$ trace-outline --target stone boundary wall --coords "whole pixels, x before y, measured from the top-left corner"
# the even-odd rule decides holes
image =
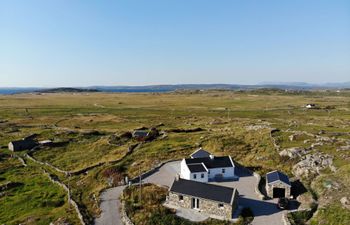
[[[14,155],[14,157],[16,157],[21,163],[24,167],[27,167],[27,165],[24,159],[21,157],[17,155]]]
[[[259,185],[261,180],[261,178],[260,174],[259,174],[255,172],[253,172],[254,177],[257,179],[257,184],[254,189],[256,193],[261,200],[265,200],[265,196],[261,193],[259,189]]]
[[[116,163],[122,160],[127,156],[133,152],[140,144],[137,144],[135,147],[134,145],[132,149],[127,151],[127,153],[122,157],[120,159],[103,162],[98,163],[76,171],[66,171],[59,168],[47,162],[43,162],[39,161],[30,155],[30,153],[26,154],[25,153],[26,157],[39,164],[48,166],[53,169],[60,173],[62,173],[66,175],[79,175],[97,167],[101,166],[105,164],[112,163]]]
[[[291,225],[291,224],[288,218],[288,212],[284,212],[282,216],[282,221],[284,225]]]
[[[271,139],[274,146],[277,151],[280,151],[280,147],[276,142],[275,138],[273,137],[273,133],[279,131],[278,129],[271,129],[270,132],[270,139]]]
[[[48,177],[51,182],[58,185],[64,189],[67,193],[68,194],[68,198],[69,204],[71,204],[75,210],[82,225],[86,225],[86,223],[84,221],[83,215],[81,213],[78,205],[70,196],[70,191],[68,187],[64,184],[57,180],[52,177],[47,171],[43,169],[43,173]]]
[[[123,192],[120,197],[121,197],[121,218],[122,222],[126,225],[134,225],[130,218],[128,216],[125,210],[125,203],[122,199],[123,195]]]

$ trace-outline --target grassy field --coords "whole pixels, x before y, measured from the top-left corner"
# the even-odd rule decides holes
[[[342,224],[348,220],[349,210],[342,208],[339,198],[350,195],[348,186],[343,178],[344,174],[349,177],[350,151],[336,151],[337,147],[344,145],[350,138],[350,92],[329,92],[323,91],[292,93],[273,90],[260,90],[243,92],[221,91],[199,91],[172,93],[132,93],[24,94],[0,96],[0,174],[0,184],[10,181],[24,184],[8,191],[0,200],[0,223],[13,224],[47,224],[60,218],[66,219],[75,225],[77,216],[68,207],[64,190],[53,184],[42,174],[41,165],[28,162],[28,167],[21,167],[18,160],[8,157],[10,153],[6,147],[9,141],[22,138],[33,133],[38,134],[38,140],[51,139],[56,142],[67,143],[61,146],[41,148],[31,154],[35,159],[49,163],[62,170],[77,171],[93,165],[100,165],[83,173],[68,177],[46,166],[43,167],[72,188],[72,196],[81,206],[84,215],[91,220],[99,214],[98,197],[100,191],[108,187],[108,178],[105,171],[112,168],[123,176],[134,177],[139,173],[139,166],[144,172],[162,160],[185,157],[200,146],[207,149],[217,155],[231,155],[234,160],[263,174],[268,171],[278,169],[292,175],[292,167],[297,161],[279,156],[270,138],[271,128],[277,128],[281,131],[275,134],[282,149],[290,147],[307,147],[316,140],[306,136],[291,142],[288,137],[296,131],[304,131],[316,135],[322,130],[325,137],[336,138],[336,142],[329,142],[313,150],[333,156],[336,173],[326,170],[316,179],[303,181],[317,193],[321,211],[310,220],[314,224]],[[141,127],[155,127],[161,132],[161,136],[151,142],[143,143],[130,154],[126,156],[129,146],[139,143],[135,140],[130,140],[119,146],[109,142],[111,137]],[[341,188],[341,192],[325,188],[324,183],[330,180]],[[198,132],[172,132],[173,128],[186,129],[203,128]],[[306,110],[303,106],[308,103],[316,103],[321,109]],[[341,223],[332,218],[342,217]],[[27,151],[16,153],[23,157]],[[29,196],[35,200],[27,204]]]

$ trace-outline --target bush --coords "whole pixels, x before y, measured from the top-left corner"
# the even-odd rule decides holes
[[[252,220],[253,222],[254,216],[254,215],[252,211],[249,207],[244,207],[246,208],[243,208],[239,217],[238,224],[241,225],[246,225],[251,224]]]

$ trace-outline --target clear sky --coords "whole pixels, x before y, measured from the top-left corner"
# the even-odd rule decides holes
[[[0,0],[0,86],[69,86],[114,85],[172,84],[185,83],[224,83],[253,84],[261,82],[290,82],[294,81],[318,83],[350,81],[350,0],[344,0],[153,0],[80,0]]]

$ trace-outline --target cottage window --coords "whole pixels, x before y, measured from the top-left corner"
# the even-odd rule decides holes
[[[202,172],[201,177],[202,178],[204,178],[204,174]]]
[[[179,195],[178,198],[179,196],[179,201],[183,201],[183,195]]]
[[[194,174],[193,177],[195,180],[197,178],[196,174]]]
[[[210,174],[210,170],[208,170],[208,174]]]
[[[220,203],[218,205],[219,208],[223,208],[224,206],[224,204]]]
[[[225,169],[222,169],[222,173],[225,173]]]

